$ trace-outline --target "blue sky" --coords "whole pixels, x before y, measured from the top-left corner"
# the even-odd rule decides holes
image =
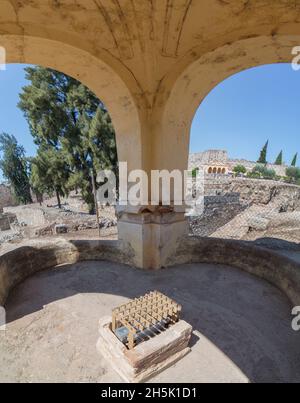
[[[190,150],[195,152],[207,149],[227,149],[231,158],[246,158],[252,160],[257,160],[259,152],[266,140],[270,141],[269,158],[272,162],[283,148],[285,161],[290,162],[294,154],[298,151],[300,157],[300,144],[299,140],[300,128],[299,116],[300,112],[300,72],[295,72],[289,64],[278,64],[259,67],[245,71],[233,76],[217,86],[205,99],[198,109],[192,126]],[[8,65],[6,71],[0,71],[0,132],[4,131],[14,135],[25,148],[27,155],[33,156],[36,148],[29,132],[27,123],[22,113],[16,106],[18,102],[18,94],[26,83],[24,76],[24,65]]]
[[[276,64],[258,67],[241,72],[227,79],[212,90],[201,104],[194,119],[192,128],[190,150],[194,152],[204,149],[227,149],[232,158],[244,157],[251,160],[257,160],[260,150],[268,138],[270,142],[268,160],[273,163],[282,148],[284,152],[284,158],[286,162],[291,162],[293,155],[298,151],[300,157],[300,124],[299,120],[300,112],[300,71],[296,72],[292,69],[290,64]]]
[[[6,132],[14,135],[17,139],[24,147],[28,156],[34,156],[36,148],[33,142],[32,137],[30,134],[27,122],[24,117],[22,112],[16,107],[19,100],[19,94],[21,91],[22,87],[29,83],[25,80],[24,65],[14,64],[8,64],[5,71],[0,71],[0,132]]]

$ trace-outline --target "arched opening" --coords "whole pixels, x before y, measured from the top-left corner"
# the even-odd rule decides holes
[[[261,36],[244,39],[227,44],[207,53],[195,61],[187,65],[186,69],[178,76],[167,82],[169,93],[168,98],[157,101],[156,119],[161,128],[157,136],[155,144],[155,154],[157,159],[163,161],[163,167],[176,167],[182,170],[187,169],[188,161],[191,127],[196,111],[210,91],[226,79],[249,68],[275,63],[290,63],[293,58],[292,51],[300,42],[299,34],[291,35]],[[172,153],[167,152],[172,143],[177,151],[173,148]],[[177,155],[176,163],[172,156]],[[164,108],[160,108],[163,101]],[[185,96],[181,97],[184,92]]]
[[[96,200],[98,187],[97,178],[98,172],[105,169],[110,170],[118,179],[118,161],[114,128],[107,108],[89,89],[77,80],[61,72],[39,66],[19,64],[6,64],[6,70],[0,72],[0,107],[3,113],[0,130],[0,176],[1,180],[0,195],[0,249],[9,241],[21,242],[30,239],[38,239],[58,235],[67,239],[83,237],[91,238],[117,239],[117,224],[114,200],[110,204]],[[112,191],[116,195],[117,180]]]
[[[300,152],[297,135],[297,111],[300,106],[296,91],[300,86],[300,74],[292,69],[291,64],[271,64],[245,70],[230,77],[220,83],[208,94],[199,107],[192,126],[190,168],[203,169],[211,161],[227,167],[215,167],[212,172],[219,175],[215,180],[208,178],[204,179],[204,188],[205,208],[201,220],[197,216],[192,223],[193,233],[197,235],[251,241],[268,246],[272,245],[283,249],[288,246],[296,248],[300,241],[298,229],[300,224],[300,172],[298,156]],[[215,110],[219,111],[218,120],[215,119]],[[199,225],[197,230],[195,222]]]
[[[6,63],[19,63],[37,65],[54,69],[74,78],[89,88],[97,97],[103,101],[110,113],[115,128],[119,160],[128,162],[128,169],[141,168],[143,164],[142,159],[142,147],[140,117],[135,101],[128,87],[124,82],[120,73],[115,72],[112,67],[101,60],[82,50],[58,41],[35,37],[31,37],[12,35],[0,35],[1,45],[6,49]]]
[[[98,97],[102,100],[110,114],[116,133],[118,159],[127,163],[128,172],[135,169],[142,169],[147,170],[149,165],[150,149],[142,135],[142,122],[143,109],[141,100],[138,108],[135,96],[139,96],[139,90],[136,86],[136,82],[132,80],[132,76],[127,74],[121,64],[117,64],[106,58],[95,57],[90,53],[60,41],[21,35],[0,35],[1,45],[6,51],[6,63],[22,63],[42,66],[59,71],[77,80],[86,86]],[[123,233],[119,229],[119,237],[130,243],[130,235],[125,227]],[[141,262],[137,260],[136,264],[142,266]],[[118,218],[122,217],[119,212]]]
[[[208,168],[208,173],[211,174],[212,174],[213,170],[213,168],[211,167]]]

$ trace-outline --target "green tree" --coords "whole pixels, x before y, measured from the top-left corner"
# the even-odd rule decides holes
[[[283,163],[283,151],[281,151],[277,157],[274,164],[277,165],[282,165]]]
[[[200,168],[196,167],[192,169],[192,178],[196,178],[198,174],[199,170],[199,169]]]
[[[259,164],[255,166],[252,171],[252,177],[262,178],[267,179],[273,179],[276,177],[276,173],[275,170],[267,168],[266,166],[262,164]]]
[[[247,170],[245,166],[243,165],[238,165],[233,168],[233,172],[234,172],[236,176],[240,174],[246,174]]]
[[[57,151],[50,147],[40,147],[35,158],[31,158],[31,175],[30,179],[32,188],[36,194],[41,194],[39,195],[47,194],[51,196],[55,194],[57,199],[58,207],[61,208],[61,197],[65,197],[68,193],[67,184],[69,177],[69,169],[62,151],[61,150]]]
[[[292,182],[300,183],[300,168],[292,167],[288,167],[286,170],[286,175],[291,183]]]
[[[6,133],[2,133],[0,136],[0,152],[2,153],[2,157],[0,160],[0,168],[3,172],[3,176],[9,181],[11,185],[17,202],[23,204],[32,203],[28,173],[28,165],[27,160],[25,156],[25,151],[23,147],[19,145],[15,137]]]
[[[291,164],[292,167],[296,167],[297,163],[298,155],[298,153],[296,153],[295,156],[294,156],[292,161]]]
[[[267,154],[269,142],[269,139],[264,146],[260,153],[260,156],[257,162],[261,164],[266,164],[267,162]]]
[[[61,178],[68,178],[65,187],[69,189],[80,189],[83,197],[89,208],[90,213],[96,211],[92,191],[91,170],[95,176],[98,169],[113,169],[117,172],[117,157],[115,135],[111,120],[106,109],[99,99],[86,87],[74,79],[56,71],[39,67],[27,67],[26,72],[26,78],[31,83],[23,88],[20,98],[19,107],[24,113],[29,123],[30,129],[36,143],[43,152],[51,148],[56,151],[61,151],[67,164],[60,169],[67,169]]]

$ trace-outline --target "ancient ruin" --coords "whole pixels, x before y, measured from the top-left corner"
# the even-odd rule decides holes
[[[199,153],[189,154],[189,160],[188,165],[190,169],[198,168],[203,169],[206,174],[233,174],[233,169],[238,165],[243,165],[249,173],[258,163],[254,161],[249,161],[245,159],[230,159],[226,150],[208,150]],[[267,163],[267,168],[275,170],[277,176],[286,176],[286,171],[287,165],[278,165]]]

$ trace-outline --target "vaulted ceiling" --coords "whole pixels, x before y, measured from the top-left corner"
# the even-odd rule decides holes
[[[192,62],[207,52],[241,39],[263,36],[289,35],[300,34],[300,0],[295,0],[0,0],[0,35],[12,34],[51,39],[69,44],[85,50],[116,68],[121,68],[134,79],[151,103],[157,88],[165,77],[169,75],[171,71],[179,74]]]

